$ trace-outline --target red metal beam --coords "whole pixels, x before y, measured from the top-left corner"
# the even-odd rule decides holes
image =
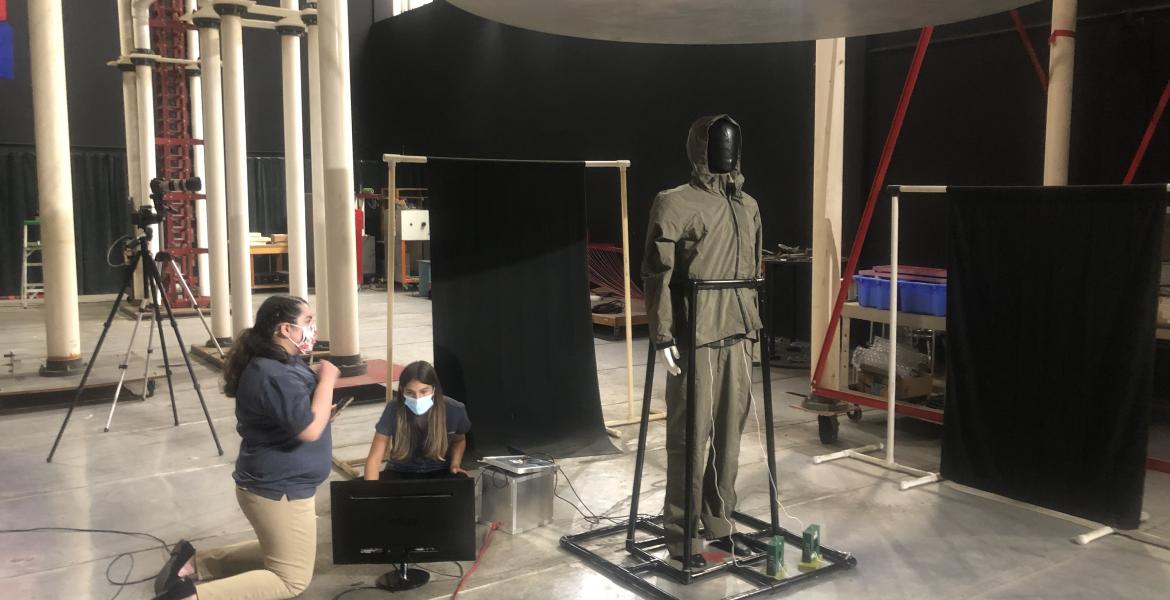
[[[1162,117],[1170,97],[1170,82],[1169,80],[1164,88],[1161,96],[1136,152],[1133,158],[1123,181],[1124,186],[1132,183],[1141,164],[1150,142],[1157,127]]]
[[[1027,33],[1019,13],[1017,9],[1011,9],[1009,13],[1013,21],[1014,26],[1036,75],[1041,86],[1044,92],[1047,93],[1048,85],[1047,76],[1044,68],[1038,58],[1030,38]]]
[[[876,396],[849,391],[843,391],[826,388],[814,388],[813,393],[819,396],[868,407],[882,409],[888,409],[888,400],[880,398]],[[943,420],[943,411],[919,405],[902,402],[895,402],[895,414],[907,416],[922,420],[941,424]]]

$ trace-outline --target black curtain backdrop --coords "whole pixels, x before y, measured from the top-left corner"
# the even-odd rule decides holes
[[[1167,193],[1164,186],[1043,188],[955,188],[948,193],[950,209],[948,319],[950,350],[941,474],[956,482],[1121,528],[1137,528],[1141,512],[1154,359],[1154,329],[1161,240]]]
[[[71,154],[71,168],[78,291],[82,294],[115,293],[122,281],[122,270],[107,264],[106,252],[116,239],[131,232],[124,152],[76,151]],[[0,150],[0,296],[19,296],[20,290],[23,221],[38,216],[38,190],[35,155],[30,150]],[[29,235],[40,239],[40,231],[32,230]],[[121,257],[115,256],[113,260],[116,264]]]
[[[508,454],[507,446],[562,457],[616,453],[605,432],[600,403],[587,285],[585,235],[586,226],[585,169],[583,163],[550,163],[429,159],[426,165],[432,226],[434,360],[446,394],[467,404],[473,426],[470,438],[474,455]]]

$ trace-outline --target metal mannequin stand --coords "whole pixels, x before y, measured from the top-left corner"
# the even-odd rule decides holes
[[[676,600],[676,596],[643,578],[642,574],[664,575],[683,585],[729,573],[755,586],[752,590],[729,596],[724,600],[752,598],[856,566],[856,559],[850,554],[822,547],[820,552],[827,563],[818,569],[779,579],[768,576],[759,567],[766,563],[767,540],[774,535],[782,536],[794,550],[802,550],[804,542],[802,536],[780,527],[775,472],[775,444],[773,428],[773,410],[769,368],[769,353],[766,327],[760,330],[766,441],[769,476],[770,523],[737,511],[732,512],[732,518],[747,527],[738,531],[737,539],[754,551],[750,556],[695,570],[687,562],[682,569],[650,553],[665,546],[665,531],[660,517],[640,517],[638,512],[640,491],[645,459],[656,353],[652,343],[649,349],[629,521],[561,538],[561,545],[616,582],[634,590],[647,597],[665,600]],[[692,343],[688,347],[687,379],[686,480],[691,480],[695,471],[693,454],[689,450],[696,442],[694,402],[696,381],[695,370],[696,309],[700,291],[727,289],[757,289],[760,300],[761,313],[766,315],[763,278],[730,280],[691,280],[689,287],[689,319]],[[625,532],[625,549],[634,562],[614,563],[601,553],[588,549],[584,544]],[[695,532],[690,529],[695,508],[691,494],[685,494],[683,540],[693,540]],[[639,530],[652,536],[641,541],[635,536]]]

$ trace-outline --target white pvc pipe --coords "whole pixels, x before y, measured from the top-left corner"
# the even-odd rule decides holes
[[[282,62],[282,83],[283,99],[286,209],[288,244],[288,273],[290,294],[302,298],[308,298],[307,257],[305,213],[304,152],[302,121],[301,57],[300,36],[304,29],[298,21],[294,27],[283,22],[278,25],[278,30],[281,34]],[[282,0],[282,9],[297,10],[300,0]]]
[[[28,4],[31,74],[41,229],[47,359],[43,374],[64,374],[81,365],[70,150],[64,52],[62,9],[60,0],[42,0]]]
[[[1077,21],[1077,0],[1053,0],[1052,30],[1053,34],[1050,55],[1046,124],[1044,168],[1043,185],[1067,185],[1074,67],[1075,39],[1063,32],[1075,32]]]
[[[822,332],[827,331],[832,313],[832,305],[841,285],[850,283],[841,281],[843,177],[845,74],[845,38],[816,40],[815,53],[814,131],[812,241],[811,331],[810,356],[819,358],[823,341]],[[839,389],[841,363],[839,334],[833,339],[819,385],[829,389]],[[813,362],[810,366],[810,376],[819,366]]]
[[[329,300],[327,237],[327,218],[325,206],[324,164],[322,134],[319,34],[315,9],[306,20],[307,28],[307,38],[309,93],[312,205],[314,241],[314,288],[316,304],[316,319],[319,341],[327,343],[330,339]]]
[[[204,125],[201,74],[189,71],[189,84],[191,136],[196,139],[204,139]],[[194,204],[195,214],[196,244],[198,248],[208,249],[207,199],[197,199]],[[197,270],[199,281],[199,295],[210,296],[212,283],[209,271],[209,258],[207,253],[197,255]],[[193,162],[192,175],[202,180],[206,180],[205,157],[205,145],[193,145]],[[187,31],[187,58],[196,60],[200,55],[199,33],[195,31]],[[186,9],[189,14],[197,9],[196,0],[187,0]],[[188,277],[193,274],[185,273]]]
[[[887,405],[888,415],[887,419],[886,463],[892,468],[896,467],[895,454],[896,387],[897,377],[898,300],[898,290],[899,262],[898,249],[899,227],[899,195],[893,195],[891,199],[891,242],[890,301],[889,311],[890,343],[888,363],[887,398]]]
[[[357,318],[357,271],[354,211],[354,184],[352,160],[352,134],[349,117],[349,101],[348,27],[345,5],[338,0],[323,0],[319,5],[320,64],[323,138],[322,152],[325,163],[325,195],[327,212],[330,301],[330,356],[341,366],[353,367],[350,372],[359,371],[361,362]]]
[[[153,92],[153,67],[149,60],[140,61],[135,65],[137,104],[139,170],[140,204],[151,206],[149,182],[157,176]],[[148,51],[151,47],[149,17],[150,0],[133,0],[132,5],[133,32],[135,49]],[[150,226],[152,237],[149,247],[152,256],[158,252],[162,241],[160,228],[156,224]]]
[[[206,177],[204,183],[204,193],[207,199],[208,251],[209,273],[201,280],[210,280],[211,324],[213,335],[222,343],[232,339],[231,292],[229,281],[229,253],[226,202],[222,86],[219,21],[209,15],[197,21],[201,44],[201,72],[204,115],[204,146],[206,150]]]
[[[394,340],[393,330],[394,326],[394,301],[395,293],[393,273],[393,267],[395,260],[397,221],[396,195],[397,185],[396,179],[397,167],[397,162],[390,162],[388,174],[388,202],[385,253],[387,269],[387,299],[386,351],[385,358],[388,368],[388,373],[392,373],[393,369],[394,350],[393,346]],[[392,401],[394,396],[393,386],[389,384],[389,374],[386,389],[386,402]]]
[[[249,243],[249,212],[246,157],[246,130],[244,98],[243,46],[241,16],[232,12],[241,7],[231,4],[216,3],[215,6],[221,17],[221,40],[226,168],[229,253],[233,339],[237,338],[241,331],[252,326],[251,261]]]

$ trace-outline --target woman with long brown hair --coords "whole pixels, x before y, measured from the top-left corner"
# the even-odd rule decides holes
[[[364,474],[365,480],[392,479],[411,479],[460,475],[467,475],[460,465],[466,448],[466,434],[471,426],[464,404],[443,395],[441,384],[433,366],[423,360],[406,365],[399,379],[399,386],[375,427],[375,432]],[[385,471],[380,471],[384,457],[388,459]]]
[[[238,503],[256,533],[257,540],[198,552],[185,540],[178,542],[155,582],[156,598],[176,600],[231,598],[292,598],[306,589],[313,575],[317,544],[314,494],[331,470],[331,438],[332,394],[340,371],[332,364],[323,360],[316,375],[302,359],[312,351],[316,336],[312,310],[304,299],[291,296],[276,296],[266,299],[257,312],[255,325],[239,334],[228,356],[224,370],[225,394],[236,399],[237,430],[242,438],[233,476]]]

